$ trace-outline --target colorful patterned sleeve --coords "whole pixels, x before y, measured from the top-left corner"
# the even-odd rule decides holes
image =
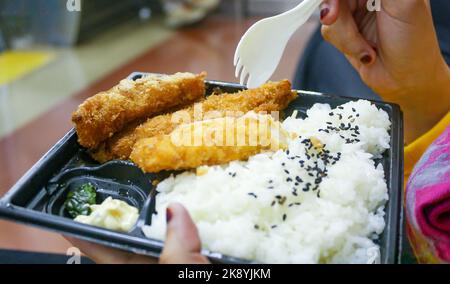
[[[443,134],[436,140],[429,147],[415,166],[410,176],[406,189],[406,205],[407,225],[408,235],[415,254],[420,263],[450,263],[450,126],[447,127]]]

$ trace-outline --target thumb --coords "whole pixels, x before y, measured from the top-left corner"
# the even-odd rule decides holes
[[[187,210],[181,205],[181,204],[175,203],[170,205],[166,210],[167,228],[165,246],[161,255],[160,260],[160,264],[205,264],[209,263],[208,259],[201,254],[201,243],[197,228],[196,227]]]

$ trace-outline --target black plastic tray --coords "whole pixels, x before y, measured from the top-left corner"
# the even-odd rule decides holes
[[[143,173],[130,162],[114,161],[100,165],[89,157],[78,143],[75,131],[71,130],[20,179],[0,201],[0,217],[69,235],[108,246],[136,253],[158,257],[163,247],[163,242],[146,238],[139,227],[145,224],[150,224],[154,205],[154,188],[150,181],[158,176]],[[403,181],[403,130],[402,113],[397,105],[380,102],[372,102],[388,113],[392,122],[391,137],[391,148],[379,162],[384,166],[389,190],[389,201],[386,207],[386,227],[379,241],[381,249],[381,263],[389,264],[398,263],[400,254],[402,209],[401,208]],[[140,217],[134,229],[128,233],[122,233],[79,223],[67,218],[63,209],[63,200],[70,187],[88,181],[100,185],[99,202],[109,196],[124,200],[140,209]],[[299,91],[300,97],[292,103],[286,111],[286,116],[296,109],[302,116],[316,103],[327,103],[334,107],[355,99],[351,98],[326,95],[312,92]],[[215,81],[207,81],[209,95],[216,87],[226,92],[235,92],[244,88],[240,85]],[[210,252],[203,251],[214,263],[249,263],[248,261]],[[136,79],[142,77],[145,73],[132,73],[129,78]]]

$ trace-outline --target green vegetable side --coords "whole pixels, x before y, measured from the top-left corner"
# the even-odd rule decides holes
[[[66,210],[72,218],[76,218],[79,215],[90,215],[91,212],[90,205],[96,204],[96,200],[97,190],[95,186],[91,183],[87,183],[82,185],[79,187],[71,191],[67,196],[67,198],[64,204]]]

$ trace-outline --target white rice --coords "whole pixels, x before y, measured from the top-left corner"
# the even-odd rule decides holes
[[[379,254],[379,248],[375,241],[384,229],[384,204],[388,200],[387,187],[381,165],[376,167],[373,159],[380,156],[389,146],[389,134],[390,122],[387,114],[364,100],[343,104],[340,109],[331,109],[329,105],[317,104],[308,111],[306,119],[291,117],[284,120],[283,127],[295,137],[289,144],[289,151],[279,151],[275,153],[264,153],[252,157],[246,162],[234,162],[221,166],[209,167],[207,174],[201,176],[188,172],[164,180],[157,187],[156,209],[159,214],[153,216],[152,225],[143,227],[143,231],[148,238],[164,240],[166,227],[164,212],[170,202],[180,202],[188,209],[199,230],[203,246],[207,250],[245,259],[266,263],[372,263]],[[313,147],[308,151],[310,137],[317,137],[325,146],[327,158],[316,159],[318,151]],[[351,129],[335,131],[333,127],[348,128],[349,121]],[[323,159],[329,160],[330,164],[325,165]],[[321,172],[325,175],[317,180]]]

